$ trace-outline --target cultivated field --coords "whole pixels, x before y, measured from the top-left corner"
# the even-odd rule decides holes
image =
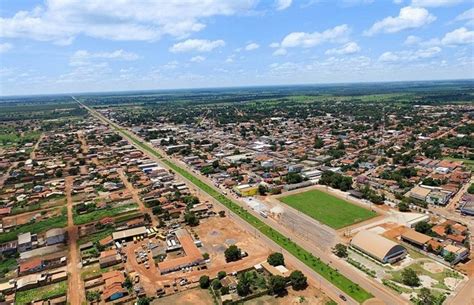
[[[350,203],[319,190],[312,190],[305,192],[279,198],[280,201],[304,213],[320,222],[325,224],[335,229],[339,229],[356,223],[361,222],[376,216],[375,212],[366,209]]]

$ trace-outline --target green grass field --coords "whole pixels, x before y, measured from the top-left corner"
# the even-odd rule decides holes
[[[377,215],[375,212],[369,210],[350,203],[319,190],[312,190],[305,192],[280,198],[279,199],[280,201],[302,212],[324,224],[325,224],[335,229],[339,229],[371,218]]]

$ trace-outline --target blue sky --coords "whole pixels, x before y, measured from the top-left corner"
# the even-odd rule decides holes
[[[64,0],[30,1],[0,0],[0,95],[7,95],[179,88],[382,81],[449,79],[474,78],[474,7],[472,1],[454,0],[259,0],[120,0]]]

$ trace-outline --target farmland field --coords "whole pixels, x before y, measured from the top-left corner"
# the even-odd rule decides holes
[[[309,191],[284,197],[279,198],[280,201],[304,213],[320,222],[329,226],[335,229],[339,229],[371,218],[376,216],[376,213],[343,200],[321,191],[316,190]]]

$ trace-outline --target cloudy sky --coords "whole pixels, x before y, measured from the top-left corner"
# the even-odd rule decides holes
[[[5,95],[182,88],[288,84],[447,79],[474,78],[474,8],[471,0],[214,0],[62,0],[30,1],[0,0],[0,94]]]

